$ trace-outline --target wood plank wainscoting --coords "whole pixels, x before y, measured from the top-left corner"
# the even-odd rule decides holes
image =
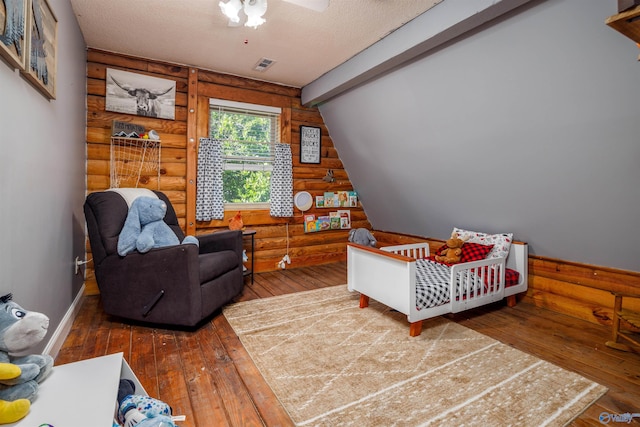
[[[306,108],[301,105],[300,89],[273,84],[177,65],[89,49],[87,55],[87,192],[101,191],[109,187],[110,132],[113,120],[135,123],[145,126],[146,130],[154,129],[159,133],[162,143],[160,183],[155,176],[143,176],[139,186],[165,192],[175,208],[181,225],[187,234],[200,234],[226,228],[235,211],[226,212],[223,221],[195,222],[195,184],[197,173],[197,145],[199,138],[208,135],[208,98],[216,98],[278,107],[282,107],[281,141],[292,146],[294,191],[308,191],[314,196],[330,191],[354,190],[317,108]],[[347,230],[326,231],[321,233],[304,233],[302,213],[296,209],[292,219],[272,218],[266,210],[242,211],[243,221],[247,228],[255,229],[255,271],[273,271],[286,252],[287,238],[285,223],[288,223],[289,253],[293,267],[322,264],[346,259]],[[105,111],[106,75],[107,67],[176,81],[176,98],[175,121]],[[299,130],[301,125],[321,127],[321,164],[299,164]],[[362,207],[351,208],[352,226],[371,228]],[[85,294],[98,294],[98,290],[91,264],[88,264]],[[328,169],[333,169],[335,182],[327,183],[322,180]],[[328,209],[314,209],[307,212],[328,215]],[[87,242],[87,259],[91,259],[90,248]]]

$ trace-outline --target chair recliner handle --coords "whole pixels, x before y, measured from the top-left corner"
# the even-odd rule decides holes
[[[165,294],[165,290],[160,290],[153,298],[148,304],[143,307],[142,315],[143,317],[147,317],[147,316],[153,308]]]

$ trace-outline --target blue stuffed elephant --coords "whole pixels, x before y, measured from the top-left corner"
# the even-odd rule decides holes
[[[163,221],[167,208],[165,202],[157,198],[142,196],[135,199],[130,206],[124,225],[119,235],[117,248],[119,256],[124,256],[136,250],[141,253],[145,253],[154,248],[176,245],[181,243],[173,230]],[[183,240],[182,244],[199,244],[198,240],[193,236],[188,236]]]

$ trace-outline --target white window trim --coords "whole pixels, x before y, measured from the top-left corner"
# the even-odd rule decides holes
[[[219,106],[239,109],[243,109],[275,114],[282,114],[282,109],[279,107],[275,107],[256,104],[246,103],[213,98],[209,98],[210,106]]]
[[[224,211],[232,211],[265,210],[270,210],[270,202],[263,202],[261,203],[224,203]]]
[[[237,109],[254,111],[282,115],[282,108],[257,104],[247,103],[214,98],[209,98],[210,107],[214,107],[218,106]],[[265,202],[263,203],[224,203],[224,210],[266,210],[270,209],[270,202]],[[270,166],[267,170],[271,170]],[[255,168],[257,170],[263,168]],[[224,169],[227,169],[226,164]],[[242,168],[237,169],[242,171]]]

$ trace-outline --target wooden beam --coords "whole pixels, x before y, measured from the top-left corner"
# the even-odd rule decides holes
[[[197,166],[197,134],[198,112],[198,70],[195,68],[190,68],[189,73],[187,99],[187,150],[186,187],[186,235],[196,235],[196,188]]]

